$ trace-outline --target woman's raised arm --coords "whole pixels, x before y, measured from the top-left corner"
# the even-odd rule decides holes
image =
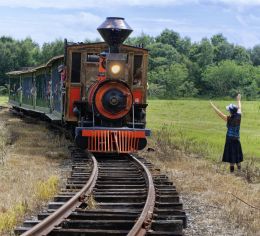
[[[218,109],[213,103],[213,102],[210,101],[210,103],[215,112],[217,113],[219,117],[223,119],[225,121],[227,121],[227,116]]]
[[[241,94],[238,94],[237,97],[238,109],[238,113],[241,113],[242,112],[241,107]]]

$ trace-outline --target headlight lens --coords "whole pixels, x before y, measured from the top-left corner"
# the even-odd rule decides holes
[[[119,73],[121,69],[120,65],[116,64],[111,67],[111,72],[114,74],[118,74]]]

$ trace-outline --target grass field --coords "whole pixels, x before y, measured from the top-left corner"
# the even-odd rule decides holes
[[[162,138],[168,138],[175,143],[175,147],[215,160],[220,160],[222,155],[225,140],[226,130],[226,125],[224,121],[219,118],[210,106],[209,101],[201,100],[149,100],[147,119],[148,122],[147,127],[151,128],[154,133],[162,136]],[[256,101],[242,101],[242,108],[241,139],[242,147],[245,157],[249,159],[252,157],[256,158],[257,162],[260,162],[260,102]],[[235,101],[213,101],[224,113],[228,114],[224,107],[230,103],[235,103]]]
[[[195,154],[204,156],[211,159],[220,160],[222,155],[226,131],[226,125],[224,121],[219,118],[209,105],[209,101],[201,100],[149,100],[147,119],[148,122],[147,127],[151,128],[155,136],[156,132],[164,138],[169,137],[175,144],[177,148],[192,152]],[[246,158],[256,158],[259,163],[260,161],[260,148],[258,148],[260,144],[260,102],[256,101],[242,101],[242,112],[243,114],[241,126],[241,141],[244,154]],[[235,103],[235,101],[215,101],[215,104],[224,112],[228,114],[224,107],[230,103]],[[6,105],[8,100],[7,96],[0,96],[0,105]]]
[[[187,235],[202,235],[199,229],[203,229],[205,223],[208,227],[204,231],[203,235],[260,235],[259,211],[260,187],[259,189],[260,177],[259,171],[260,163],[260,102],[254,101],[242,101],[241,141],[245,159],[242,165],[242,171],[235,170],[234,174],[229,173],[228,164],[223,164],[221,161],[226,132],[226,123],[218,117],[206,100],[150,100],[147,112],[147,127],[151,128],[153,132],[153,136],[149,141],[149,147],[156,150],[153,152],[146,150],[141,154],[166,173],[176,185],[177,189],[183,197],[185,209],[191,223],[186,230]],[[234,101],[216,101],[214,102],[226,115],[225,106]],[[255,157],[255,161],[251,161],[251,157]],[[213,228],[218,224],[216,232]],[[191,226],[196,224],[196,229]],[[206,158],[195,158],[204,156]],[[202,211],[205,206],[205,212]]]

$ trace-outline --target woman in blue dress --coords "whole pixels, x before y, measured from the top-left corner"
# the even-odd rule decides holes
[[[241,163],[243,160],[243,155],[240,140],[240,134],[241,112],[241,96],[239,93],[237,96],[237,105],[231,104],[226,107],[230,114],[231,115],[227,116],[224,114],[211,102],[210,103],[215,112],[227,123],[227,130],[226,139],[223,156],[222,161],[225,162],[229,162],[230,164],[230,172],[234,172],[234,167],[236,163],[238,170],[242,169],[241,168]]]

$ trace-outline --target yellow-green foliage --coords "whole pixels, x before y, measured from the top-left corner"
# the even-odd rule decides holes
[[[3,232],[7,232],[13,230],[16,225],[21,217],[26,213],[27,208],[27,204],[25,203],[20,203],[16,205],[13,208],[1,213],[0,211],[0,233]]]
[[[201,100],[151,100],[149,102],[147,118],[148,122],[147,127],[152,129],[154,133],[159,132],[160,136],[165,137],[166,133],[171,133],[170,138],[176,147],[188,151],[217,160],[221,158],[225,141],[226,129],[226,125],[224,121],[219,118],[209,105],[209,101]],[[241,138],[242,148],[246,157],[257,157],[257,161],[260,161],[260,149],[258,148],[260,144],[260,103],[257,101],[242,101],[242,109]],[[216,101],[214,102],[225,114],[229,115],[227,111],[225,111],[225,106],[231,103],[236,103],[236,101]],[[164,126],[164,131],[161,130]]]
[[[98,205],[94,198],[94,197],[91,193],[91,196],[90,194],[86,200],[87,205],[87,209],[97,209],[98,207]]]
[[[0,96],[0,105],[5,105],[3,106],[7,105],[8,101],[8,97],[6,96]]]
[[[49,199],[54,196],[57,192],[59,180],[57,176],[52,176],[46,181],[39,181],[36,185],[36,189],[35,191],[36,197],[38,200],[45,201]]]
[[[7,210],[2,210],[2,212],[0,212],[0,233],[3,232],[11,232],[23,217],[29,209],[27,204],[28,203],[25,202],[17,204],[12,208]],[[57,193],[58,185],[59,180],[57,176],[52,176],[46,181],[39,181],[36,186],[35,189],[35,201],[44,201],[48,200],[52,197]]]

